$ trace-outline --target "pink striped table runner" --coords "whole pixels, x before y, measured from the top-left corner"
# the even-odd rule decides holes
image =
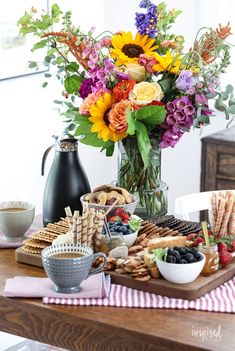
[[[234,278],[199,298],[191,301],[187,300],[171,298],[137,290],[114,284],[111,284],[110,292],[108,297],[102,299],[98,298],[75,299],[69,298],[55,298],[43,297],[43,303],[48,304],[56,304],[82,306],[103,306],[122,307],[155,308],[180,309],[189,309],[207,311],[220,312],[235,313],[235,276]]]

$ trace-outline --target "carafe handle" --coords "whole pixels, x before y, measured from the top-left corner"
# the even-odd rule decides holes
[[[47,157],[50,151],[54,146],[54,144],[52,145],[46,149],[46,150],[43,155],[42,159],[41,170],[41,175],[44,176],[45,164]]]

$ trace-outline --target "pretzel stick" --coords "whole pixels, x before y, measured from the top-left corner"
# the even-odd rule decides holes
[[[65,208],[65,212],[67,217],[68,227],[69,225],[69,231],[72,231],[73,222],[72,213],[70,208],[69,206]]]
[[[223,220],[220,231],[220,236],[224,236],[228,235],[228,224],[231,213],[233,208],[234,200],[233,193],[231,192],[226,192],[227,200],[225,212]]]
[[[116,204],[117,204],[118,200],[117,198],[108,209],[105,213],[105,216],[107,216]]]
[[[215,227],[214,234],[217,237],[219,237],[219,234],[221,226],[223,219],[225,208],[225,202],[226,202],[225,198],[223,194],[219,194],[219,205],[217,218]]]
[[[89,246],[89,248],[92,242],[92,240],[94,225],[95,209],[93,208],[91,208],[89,212],[88,221],[88,227],[87,242],[87,246]]]
[[[214,193],[213,192],[211,198],[212,214],[212,219],[211,217],[212,223],[212,232],[214,233],[216,223],[217,215],[217,195]]]
[[[87,234],[88,218],[88,203],[86,202],[84,202],[83,205],[82,223],[82,235],[81,239],[82,245],[87,245]]]
[[[234,200],[233,208],[232,210],[229,221],[229,235],[231,236],[235,235],[235,198]]]

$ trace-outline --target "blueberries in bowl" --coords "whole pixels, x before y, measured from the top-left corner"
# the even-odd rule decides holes
[[[180,247],[175,246],[173,249],[168,249],[167,252],[166,258],[166,262],[171,263],[186,264],[190,263],[194,263],[202,260],[204,258],[203,257],[198,251],[196,248]]]
[[[119,221],[117,222],[108,222],[109,228],[111,233],[122,233],[124,235],[132,234],[133,232],[130,227],[129,224],[124,224],[123,222]],[[103,230],[103,234],[105,234],[106,233],[104,227]]]

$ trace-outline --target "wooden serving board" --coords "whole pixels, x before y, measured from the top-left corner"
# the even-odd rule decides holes
[[[107,273],[111,275],[112,284],[113,283],[121,285],[131,288],[174,298],[180,298],[189,300],[193,300],[205,294],[211,290],[215,288],[224,283],[230,279],[235,275],[235,257],[232,263],[228,267],[219,270],[215,273],[207,277],[202,276],[200,275],[194,282],[187,284],[177,284],[171,283],[164,279],[163,278],[151,279],[149,281],[145,282],[138,281],[134,279],[128,274],[119,274],[115,272],[110,271]],[[43,267],[40,254],[32,254],[24,252],[21,247],[15,250],[15,257],[17,262],[23,263],[39,267]]]
[[[189,300],[193,300],[205,294],[224,283],[230,279],[235,275],[235,261],[233,258],[233,262],[225,268],[219,270],[215,273],[207,277],[200,275],[196,280],[191,283],[185,284],[175,284],[168,281],[162,278],[153,279],[153,278],[148,281],[144,282],[133,279],[130,275],[126,274],[119,274],[115,272],[108,272],[111,276],[112,283],[122,285],[131,288],[160,295],[166,296],[174,298],[180,298]]]
[[[39,267],[43,267],[42,263],[41,256],[40,254],[35,254],[27,253],[23,251],[22,247],[20,247],[15,250],[15,258],[17,262],[23,263]]]

